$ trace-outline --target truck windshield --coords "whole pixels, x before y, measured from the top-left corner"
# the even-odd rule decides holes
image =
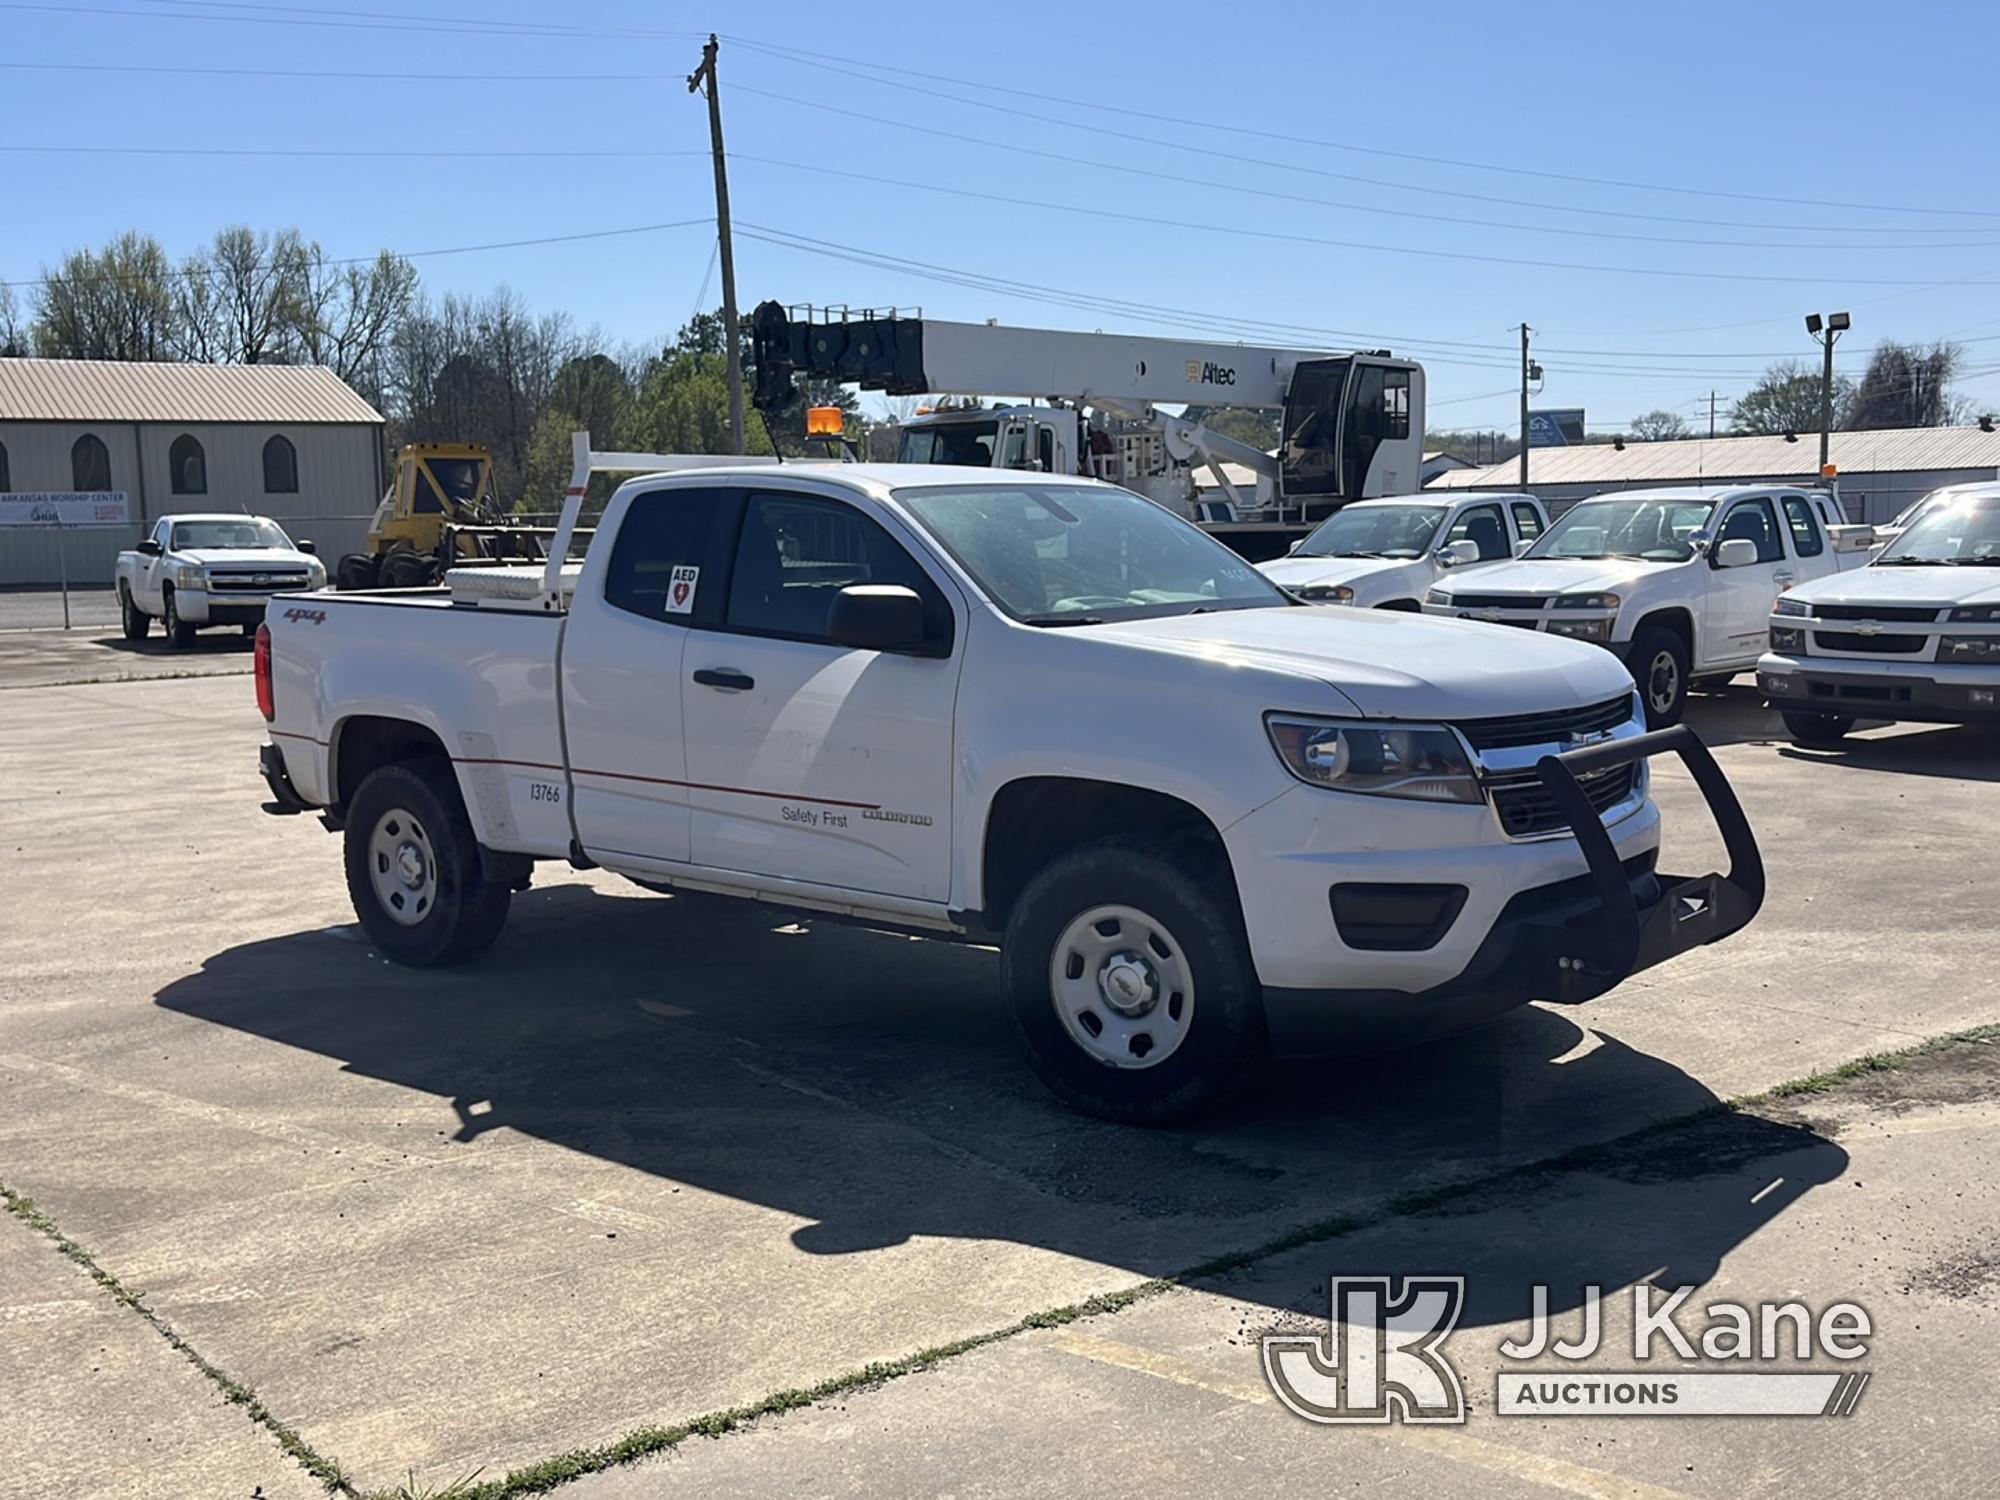
[[[1427,551],[1446,512],[1446,507],[1429,505],[1370,506],[1347,508],[1335,514],[1306,538],[1293,555],[1320,557],[1372,557],[1414,559]]]
[[[1949,565],[1974,566],[2000,566],[2000,496],[1990,495],[1939,502],[1923,512],[1916,522],[1885,548],[1874,566]]]
[[[172,529],[171,550],[234,549],[291,549],[292,543],[286,534],[273,522],[262,518],[244,517],[239,519],[223,518],[177,522]]]
[[[1529,558],[1578,558],[1621,557],[1663,562],[1681,562],[1693,557],[1692,538],[1706,526],[1714,510],[1714,501],[1635,499],[1585,501],[1569,509],[1524,555]]]
[[[1111,487],[978,485],[904,488],[895,493],[899,502],[1010,616],[1038,626],[1080,625],[1224,609],[1286,606],[1290,600],[1245,561],[1189,523],[1144,498]]]
[[[909,463],[991,467],[998,430],[998,421],[943,423],[931,426],[907,428],[903,432],[898,457],[898,462]]]

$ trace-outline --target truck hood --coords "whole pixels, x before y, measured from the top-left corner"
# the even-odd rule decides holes
[[[257,548],[203,548],[177,550],[172,554],[175,560],[195,562],[204,565],[235,565],[281,569],[306,568],[310,561],[309,555],[289,549]]]
[[[2000,604],[2000,568],[1952,566],[1871,565],[1813,580],[1789,591],[1792,596],[1807,602],[1834,604],[1937,605]]]
[[[1565,592],[1587,592],[1620,588],[1643,578],[1686,565],[1616,558],[1594,559],[1551,558],[1492,563],[1467,574],[1450,573],[1434,586],[1448,593],[1547,595]]]
[[[1258,570],[1280,586],[1288,588],[1341,585],[1410,567],[1421,562],[1421,558],[1405,559],[1321,556],[1291,556],[1258,565]]]
[[[1369,718],[1460,720],[1575,707],[1632,692],[1632,682],[1622,663],[1600,647],[1506,626],[1330,605],[1238,610],[1079,627],[1070,634],[1237,668],[1258,669],[1311,678],[1332,686]]]

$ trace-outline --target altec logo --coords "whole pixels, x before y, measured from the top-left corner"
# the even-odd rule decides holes
[[[1236,381],[1236,373],[1233,367],[1225,367],[1209,361],[1188,360],[1185,366],[1186,379],[1190,384],[1233,386]]]

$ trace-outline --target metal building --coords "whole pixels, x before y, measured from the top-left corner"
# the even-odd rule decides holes
[[[1604,443],[1530,450],[1527,489],[1555,509],[1605,491],[1665,485],[1759,483],[1818,484],[1818,433],[1647,442]],[[1835,432],[1831,435],[1830,453],[1842,506],[1851,521],[1882,525],[1929,490],[1947,484],[2000,479],[2000,432],[1967,426]],[[1517,457],[1500,464],[1443,473],[1426,486],[1430,489],[1521,488]]]
[[[314,366],[181,364],[0,358],[0,492],[122,495],[129,525],[51,529],[0,525],[0,585],[52,584],[64,570],[73,583],[110,583],[118,550],[134,545],[159,515],[176,511],[235,511],[272,516],[296,539],[312,539],[329,559],[358,548],[383,489],[383,416],[328,369]]]

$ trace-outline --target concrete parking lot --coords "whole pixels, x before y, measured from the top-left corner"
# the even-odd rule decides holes
[[[33,634],[0,639],[0,845],[9,873],[0,975],[0,1377],[11,1431],[0,1494],[261,1495],[534,1491],[573,1478],[576,1496],[1224,1491],[1412,1487],[1490,1494],[1984,1493],[2000,1449],[1990,1403],[1962,1399],[1993,1371],[2000,1068],[1978,1029],[2000,1020],[1990,881],[2000,746],[1966,730],[1872,729],[1838,752],[1793,750],[1744,686],[1697,699],[1689,719],[1717,749],[1764,844],[1772,894],[1748,933],[1644,975],[1586,1008],[1531,1007],[1479,1032],[1388,1059],[1286,1065],[1227,1114],[1176,1131],[1135,1132],[1076,1117],[1045,1096],[1019,1059],[994,991],[994,955],[703,899],[655,897],[606,875],[542,871],[493,952],[465,970],[414,974],[383,963],[352,924],[336,842],[309,819],[266,817],[247,682],[125,679],[156,660],[240,673],[248,660],[230,637],[174,657]],[[1821,1422],[1498,1418],[1492,1411],[1494,1343],[1523,1319],[1527,1285],[1701,1284],[1713,1296],[1859,1300],[1877,1315],[1873,1389],[1853,1417]],[[1473,1418],[1456,1430],[1316,1428],[1278,1409],[1262,1379],[1256,1335],[1324,1315],[1329,1274],[1462,1272],[1475,1288],[1460,1332]],[[1723,1114],[1713,1106],[1944,1035],[1974,1038],[1829,1088]],[[1670,867],[1712,862],[1720,851],[1690,784],[1662,769]]]

